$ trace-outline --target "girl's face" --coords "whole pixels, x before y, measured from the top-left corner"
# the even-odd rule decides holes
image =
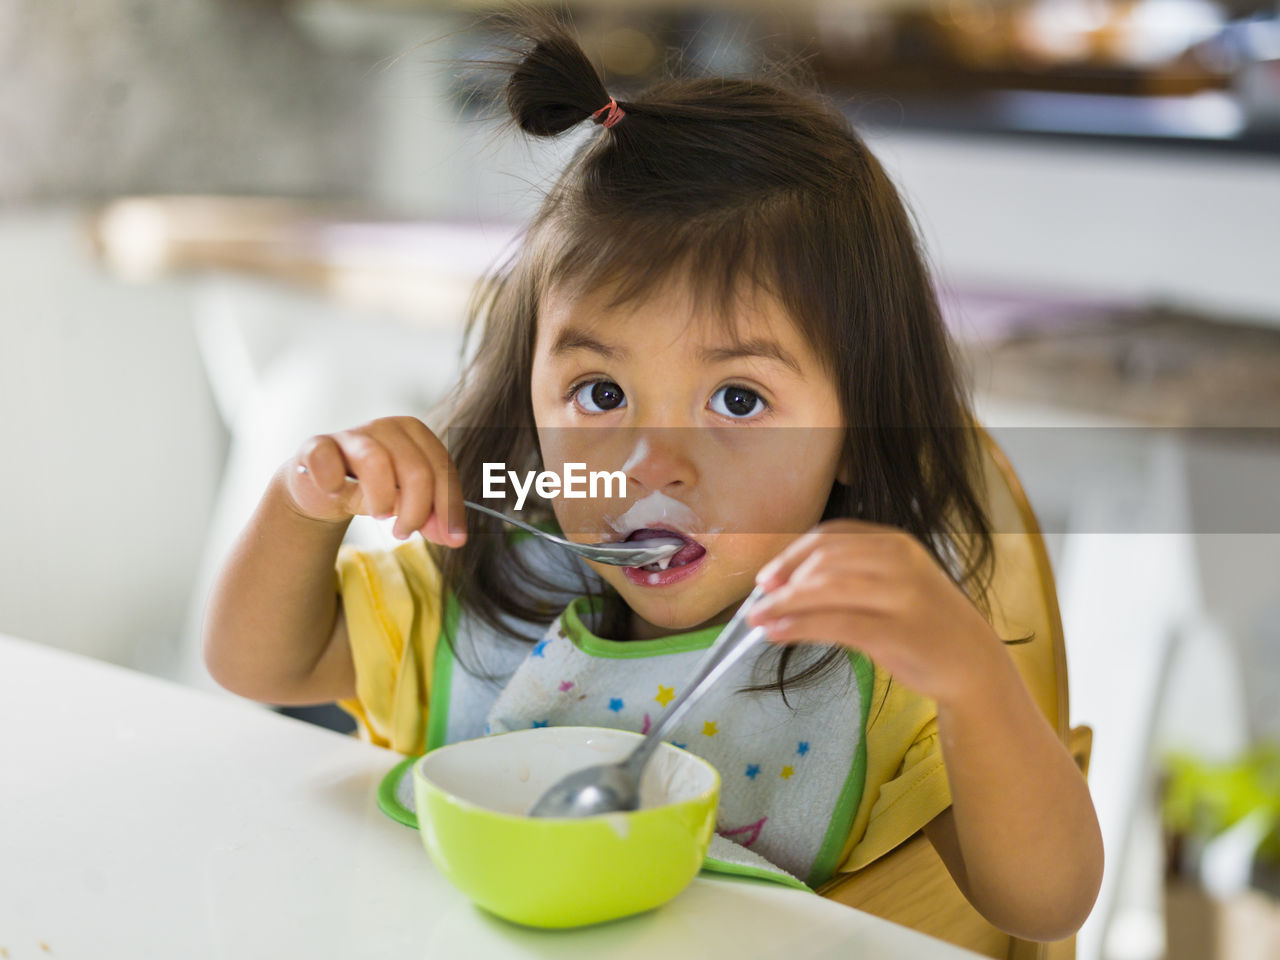
[[[621,595],[635,615],[632,634],[639,639],[724,621],[751,589],[756,572],[801,533],[819,522],[840,467],[844,423],[835,384],[781,304],[758,287],[739,300],[730,321],[699,315],[687,284],[672,281],[646,299],[618,307],[609,306],[610,289],[571,299],[552,291],[541,305],[531,377],[532,403],[545,469],[564,476],[564,463],[584,463],[587,471],[621,471],[626,477],[626,497],[620,497],[617,482],[608,498],[601,483],[594,498],[553,498],[555,514],[566,536],[583,543],[676,534],[687,543],[665,569],[592,565]]]

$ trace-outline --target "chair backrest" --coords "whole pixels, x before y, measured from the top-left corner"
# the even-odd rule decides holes
[[[1030,642],[1011,644],[1008,648],[1029,691],[1062,740],[1067,743],[1069,732],[1068,678],[1064,638],[1052,568],[1039,524],[1014,469],[987,431],[979,430],[986,489],[986,506],[992,526],[995,555],[995,569],[990,591],[992,622],[997,634],[1006,641],[1031,636]]]
[[[979,430],[986,505],[992,525],[995,562],[990,593],[992,624],[998,635],[1007,641],[1030,636],[1030,640],[1007,647],[1040,709],[1085,769],[1090,746],[1088,730],[1070,731],[1065,646],[1052,570],[1039,525],[1010,462],[985,430]],[[818,891],[825,896],[989,956],[1006,960],[1063,960],[1074,956],[1074,939],[1050,945],[1018,940],[995,928],[972,907],[952,881],[945,866],[922,833],[917,833],[880,859],[857,872],[834,879]]]

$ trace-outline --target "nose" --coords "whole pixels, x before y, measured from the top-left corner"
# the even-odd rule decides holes
[[[657,491],[672,495],[687,490],[697,483],[697,470],[690,446],[693,440],[694,430],[677,428],[655,428],[636,432],[632,449],[622,467],[629,485],[636,484],[649,491]]]

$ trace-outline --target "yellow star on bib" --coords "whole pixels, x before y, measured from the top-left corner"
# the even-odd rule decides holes
[[[653,699],[658,702],[664,707],[675,697],[674,688],[661,685],[659,685],[657,694]]]
[[[705,721],[702,733],[708,737],[716,735],[718,731],[716,722],[712,721]]]
[[[793,775],[794,771],[792,766],[788,765],[782,768],[780,775],[782,779],[789,779]]]

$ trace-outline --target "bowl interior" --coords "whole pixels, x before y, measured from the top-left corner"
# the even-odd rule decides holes
[[[604,728],[582,727],[546,727],[508,733],[457,743],[434,750],[419,762],[419,774],[446,793],[483,808],[508,815],[523,816],[550,786],[566,775],[592,765],[615,762],[625,757],[643,738],[638,734]],[[705,760],[663,742],[651,757],[641,782],[641,810],[695,799],[716,786],[718,773]]]

